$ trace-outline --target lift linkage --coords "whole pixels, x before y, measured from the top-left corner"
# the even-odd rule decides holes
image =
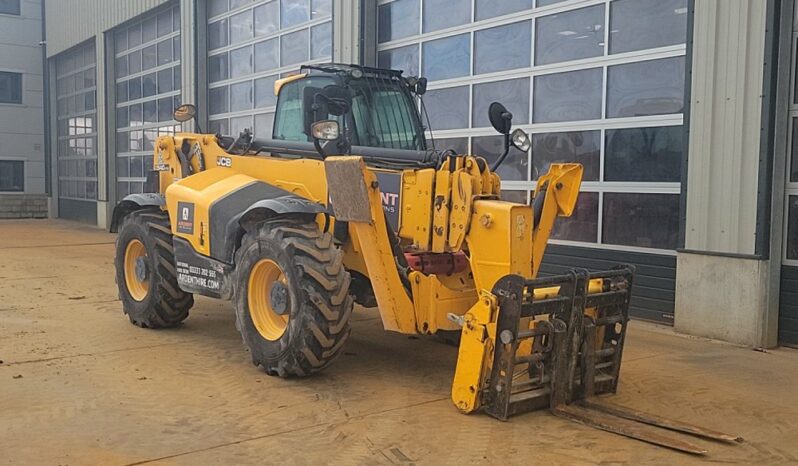
[[[594,274],[578,268],[567,274],[527,280],[513,275],[499,279],[492,292],[498,297],[500,310],[496,330],[497,341],[491,371],[482,392],[484,412],[503,421],[518,413],[547,408],[555,415],[606,431],[692,454],[703,455],[708,451],[669,432],[677,432],[728,443],[743,442],[742,438],[693,425],[597,401],[596,395],[615,393],[617,389],[628,320],[634,267],[625,266]]]

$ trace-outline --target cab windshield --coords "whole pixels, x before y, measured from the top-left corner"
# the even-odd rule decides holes
[[[367,78],[351,80],[348,85],[352,98],[351,112],[344,116],[327,115],[326,119],[334,119],[343,125],[343,119],[346,118],[346,126],[351,132],[351,143],[356,146],[362,146],[414,150],[426,150],[426,145],[415,102],[410,93],[398,80]],[[274,126],[274,139],[313,142],[304,123],[303,95],[305,88],[310,87],[322,89],[327,85],[336,84],[336,80],[328,76],[312,76],[285,84],[280,94]],[[324,115],[316,117],[324,120]]]

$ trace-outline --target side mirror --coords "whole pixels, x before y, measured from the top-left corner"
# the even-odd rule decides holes
[[[428,79],[424,77],[414,77],[414,76],[406,79],[407,84],[411,91],[415,94],[419,96],[423,96],[427,91]]]
[[[177,107],[174,111],[173,116],[175,120],[182,123],[196,118],[197,110],[195,106],[191,104],[184,104]]]
[[[512,115],[500,102],[493,102],[489,107],[489,121],[496,131],[507,136],[510,132],[512,123]]]

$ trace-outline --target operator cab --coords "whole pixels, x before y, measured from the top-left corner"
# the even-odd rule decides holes
[[[299,74],[275,82],[275,91],[278,95],[277,111],[274,122],[273,139],[300,142],[313,142],[323,146],[325,154],[346,153],[352,145],[378,148],[422,151],[426,151],[425,129],[422,125],[416,105],[416,98],[426,90],[426,79],[402,77],[401,71],[380,69],[350,65],[329,64],[303,66]],[[314,137],[313,128],[315,123],[327,123],[316,126],[319,137]]]

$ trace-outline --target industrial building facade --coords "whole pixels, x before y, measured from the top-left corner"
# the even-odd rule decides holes
[[[45,103],[47,179],[51,215],[107,226],[114,204],[129,193],[142,192],[156,137],[181,130],[170,114],[178,103],[196,103],[203,130],[233,135],[248,127],[257,137],[270,138],[275,107],[274,80],[295,73],[301,64],[333,61],[395,68],[430,79],[424,103],[431,124],[428,145],[482,155],[492,161],[501,151],[501,139],[487,122],[487,106],[495,100],[504,103],[514,115],[514,125],[530,132],[533,144],[530,153],[513,152],[501,169],[504,198],[527,203],[536,180],[553,161],[577,161],[585,166],[585,180],[576,213],[558,224],[541,271],[552,274],[576,266],[604,268],[620,262],[636,264],[638,273],[632,313],[638,317],[675,325],[679,330],[755,346],[798,343],[798,168],[798,100],[795,83],[795,50],[798,46],[798,18],[792,0],[500,0],[109,0],[45,0]]]

